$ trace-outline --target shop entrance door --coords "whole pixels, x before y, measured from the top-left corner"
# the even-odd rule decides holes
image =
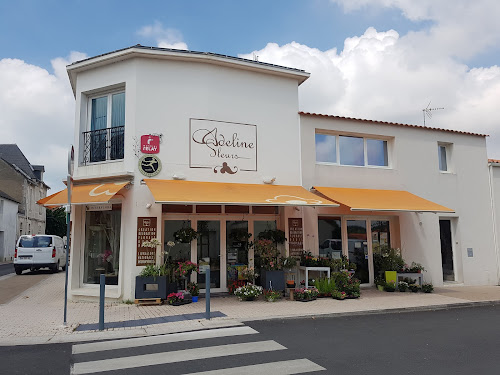
[[[243,283],[242,270],[248,267],[248,249],[250,233],[249,232],[249,221],[240,221],[226,220],[226,257],[227,279],[227,283],[228,287],[241,285]]]
[[[221,291],[221,287],[225,288],[225,279],[223,271],[226,268],[225,261],[221,256],[221,220],[197,220],[197,227],[198,236],[197,245],[197,254],[196,261],[199,265],[200,262],[209,263],[210,267],[210,286],[213,291]],[[201,290],[206,288],[206,274],[197,274],[197,282]],[[220,285],[222,280],[224,285]]]
[[[348,245],[347,243],[348,251],[348,261],[356,264],[356,268],[355,277],[359,279],[363,283],[370,283],[370,276],[371,274],[370,269],[371,263],[369,253],[367,227],[367,220],[346,220]]]

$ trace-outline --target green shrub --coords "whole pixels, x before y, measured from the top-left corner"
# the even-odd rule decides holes
[[[314,285],[318,291],[319,294],[324,295],[331,295],[334,291],[336,287],[335,282],[335,280],[331,278],[320,278],[322,279],[315,280]]]
[[[425,293],[432,293],[434,289],[433,285],[431,283],[427,283],[422,285],[422,291]]]

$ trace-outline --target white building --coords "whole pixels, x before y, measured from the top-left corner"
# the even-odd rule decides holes
[[[70,270],[70,295],[74,299],[98,295],[98,276],[107,273],[107,298],[134,299],[135,278],[146,263],[160,263],[164,249],[175,260],[210,260],[214,291],[225,291],[238,266],[253,262],[253,252],[242,252],[238,235],[249,232],[255,237],[267,229],[283,229],[288,237],[284,251],[292,254],[302,249],[317,255],[339,256],[341,252],[358,264],[358,275],[365,284],[373,284],[373,253],[379,243],[401,248],[405,259],[422,263],[427,269],[426,280],[440,286],[444,280],[472,285],[498,284],[498,278],[490,201],[485,136],[476,134],[346,118],[299,113],[298,86],[310,76],[304,71],[214,54],[135,46],[78,62],[67,67],[76,100],[75,157],[72,222],[72,260]],[[166,244],[185,226],[198,231],[199,237],[189,244],[176,244],[171,250]],[[151,255],[140,243],[153,236],[164,245]],[[41,200],[45,205],[60,205],[66,201],[65,191]],[[112,266],[103,267],[104,256]],[[327,251],[324,242],[334,245]]]
[[[17,238],[17,219],[19,202],[0,190],[0,260],[4,262],[9,261],[13,259]]]

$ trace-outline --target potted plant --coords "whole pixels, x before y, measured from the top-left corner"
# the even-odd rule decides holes
[[[419,291],[420,287],[418,284],[409,284],[409,290],[414,293],[417,293]]]
[[[339,272],[334,273],[330,276],[334,279],[336,288],[340,292],[345,292],[347,298],[360,298],[360,280],[351,276],[349,272],[344,270]]]
[[[346,294],[345,292],[341,292],[337,290],[335,290],[332,294],[332,298],[339,300],[344,300],[346,298]]]
[[[387,292],[395,292],[396,288],[396,286],[395,282],[386,282],[385,287],[384,285],[384,290]]]
[[[193,282],[189,282],[187,285],[187,289],[190,294],[191,294],[192,298],[192,302],[198,302],[199,291],[199,287],[197,283]]]
[[[239,272],[239,276],[241,276],[241,279],[253,284],[254,282],[255,284],[255,280],[259,275],[255,272],[254,268],[249,267],[245,267]]]
[[[178,230],[173,234],[174,236],[175,241],[182,243],[189,243],[193,240],[197,238],[198,233],[193,229],[190,227],[185,227]]]
[[[425,293],[432,293],[434,289],[433,284],[429,283],[424,283],[422,286],[422,291]]]
[[[178,306],[181,305],[185,303],[185,297],[183,292],[178,292],[176,293],[170,293],[167,298],[168,305],[169,304],[174,306]]]
[[[136,278],[135,297],[137,299],[156,298],[160,298],[164,301],[167,297],[167,288],[166,290],[167,281],[166,268],[153,265],[147,265]]]
[[[384,291],[384,287],[386,282],[384,281],[386,280],[381,277],[376,277],[378,278],[375,278],[374,282],[376,286],[379,291]]]
[[[240,300],[245,301],[252,301],[262,294],[263,290],[262,286],[258,286],[249,283],[241,287],[237,288],[234,292],[235,295],[239,297]]]
[[[316,280],[314,284],[316,288],[318,291],[318,297],[328,297],[332,295],[332,294],[335,290],[335,280],[330,278],[323,278]]]
[[[269,240],[276,244],[282,244],[286,241],[285,232],[281,230],[277,229],[267,229],[259,234],[258,238],[260,239],[264,239]]]
[[[266,290],[264,290],[263,294],[266,301],[269,302],[274,302],[277,300],[282,298],[282,292],[277,291],[270,289]]]
[[[282,269],[282,263],[280,259],[280,253],[275,244],[271,240],[265,239],[259,239],[254,244],[256,256],[257,254],[260,258],[262,270],[261,274],[261,284],[267,289],[279,290],[281,291],[285,290],[285,281],[284,272]]]
[[[297,266],[297,259],[294,257],[290,256],[283,259],[282,264],[283,268],[286,269],[290,270]]]
[[[303,288],[297,289],[294,290],[294,300],[304,302],[313,301],[311,300],[316,300],[318,295],[318,291],[315,287],[307,289]]]
[[[400,281],[398,284],[398,290],[401,292],[406,292],[408,289],[409,285],[408,283],[404,281]]]

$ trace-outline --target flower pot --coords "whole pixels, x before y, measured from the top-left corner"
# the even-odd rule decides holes
[[[384,290],[384,289],[383,285],[377,285],[377,288],[378,290],[383,292]]]
[[[198,296],[192,296],[192,302],[198,302]]]

